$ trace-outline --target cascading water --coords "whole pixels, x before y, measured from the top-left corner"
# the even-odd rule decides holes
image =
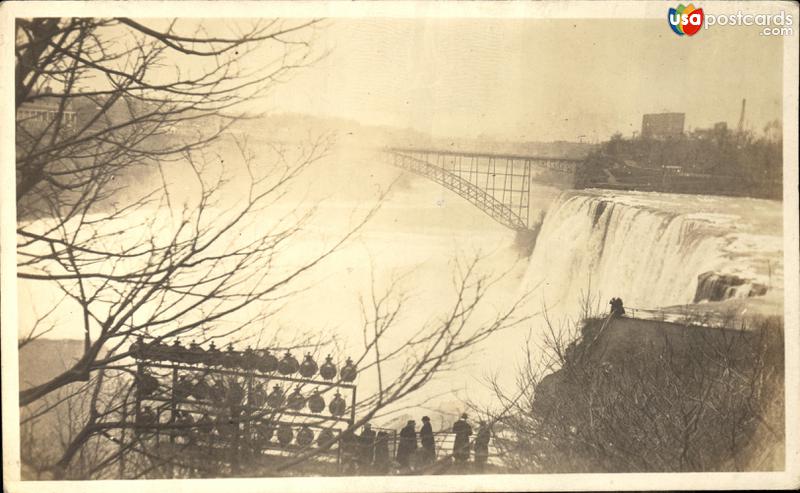
[[[702,204],[688,204],[701,199],[665,194],[639,194],[635,192],[581,191],[563,193],[545,216],[526,275],[527,287],[538,287],[546,304],[569,311],[588,295],[594,300],[606,301],[613,296],[621,296],[626,305],[642,308],[655,308],[728,298],[765,295],[768,284],[775,284],[775,279],[768,279],[763,271],[770,270],[769,278],[780,272],[780,234],[754,236],[747,231],[746,223],[726,201],[741,199],[707,198]],[[781,207],[760,200],[753,207],[771,209]],[[719,285],[728,279],[730,286]],[[749,250],[741,247],[749,241]],[[746,215],[748,208],[744,207],[741,214]]]

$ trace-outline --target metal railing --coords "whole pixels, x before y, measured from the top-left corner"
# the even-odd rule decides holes
[[[678,324],[717,328],[723,327],[731,329],[737,327],[741,320],[734,317],[711,313],[699,313],[688,309],[680,310],[649,309],[624,306],[625,312],[624,317],[673,323]]]

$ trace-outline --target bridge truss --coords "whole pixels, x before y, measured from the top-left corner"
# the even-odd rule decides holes
[[[537,172],[543,171],[552,173],[573,175],[577,164],[577,160],[515,155],[502,155],[415,149],[403,149],[393,148],[386,151],[392,155],[392,165],[427,178],[456,193],[470,202],[502,225],[515,230],[524,230],[529,228],[530,212],[530,180],[535,180]]]

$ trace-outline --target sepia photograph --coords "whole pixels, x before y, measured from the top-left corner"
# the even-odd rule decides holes
[[[4,491],[108,491],[108,487],[218,491],[229,479],[249,491],[430,491],[800,487],[797,435],[798,373],[798,4],[786,2],[386,2],[7,2],[0,7],[2,22],[2,339]]]

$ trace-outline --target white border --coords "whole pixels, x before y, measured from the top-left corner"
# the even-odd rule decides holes
[[[210,17],[374,17],[397,18],[427,17],[496,18],[533,18],[664,19],[666,30],[666,9],[679,2],[517,2],[497,3],[391,2],[369,3],[323,2],[97,2],[5,2],[0,5],[0,96],[3,110],[0,125],[0,179],[4,191],[0,195],[0,259],[2,291],[1,312],[2,317],[3,459],[3,488],[15,492],[106,492],[110,487],[117,491],[160,491],[166,489],[196,493],[226,489],[244,492],[267,491],[297,492],[302,491],[484,491],[666,489],[767,489],[800,487],[800,452],[798,448],[800,389],[798,382],[800,307],[798,217],[798,32],[800,25],[798,3],[785,2],[693,2],[709,13],[734,13],[738,10],[763,13],[783,10],[794,16],[794,35],[784,39],[784,257],[785,289],[787,441],[786,471],[778,473],[732,473],[606,474],[313,478],[54,482],[19,482],[19,428],[16,331],[15,222],[13,138],[14,116],[13,71],[14,17],[55,16]]]

